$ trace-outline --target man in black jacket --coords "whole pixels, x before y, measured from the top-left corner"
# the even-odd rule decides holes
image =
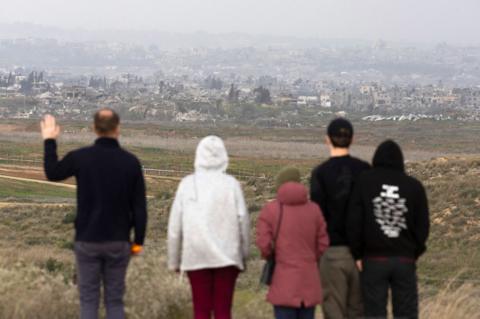
[[[123,299],[125,288],[125,276],[131,254],[140,252],[144,241],[147,219],[145,186],[142,168],[137,158],[120,147],[118,142],[119,132],[119,117],[112,109],[102,109],[95,114],[94,127],[98,138],[93,145],[70,152],[62,160],[58,161],[56,139],[61,131],[53,116],[47,115],[41,123],[41,129],[45,148],[44,167],[47,178],[51,181],[59,181],[75,176],[77,183],[77,214],[75,222],[75,251],[81,306],[80,319],[97,319],[100,296],[100,288],[102,281],[104,286],[104,299],[107,312],[107,319],[125,319]],[[131,245],[130,232],[133,227],[136,232]]]
[[[394,141],[386,141],[378,147],[373,160],[373,169],[362,174],[356,183],[349,207],[347,230],[350,248],[359,268],[362,272],[362,288],[366,318],[387,318],[387,306],[388,290],[391,289],[394,318],[418,318],[418,298],[416,274],[416,260],[426,251],[426,243],[429,232],[429,213],[426,193],[422,184],[405,173],[403,155],[399,146]]]
[[[330,158],[313,170],[311,177],[311,199],[320,206],[325,218],[330,241],[330,247],[321,259],[320,271],[324,290],[324,301],[322,308],[325,319],[346,319],[361,318],[363,314],[363,308],[361,300],[360,277],[349,249],[346,231],[346,217],[349,201],[355,180],[360,173],[370,168],[369,164],[349,155],[349,150],[353,137],[353,127],[349,121],[340,117],[331,122],[327,130],[327,143],[330,148]]]

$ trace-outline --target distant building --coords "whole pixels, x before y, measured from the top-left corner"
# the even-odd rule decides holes
[[[299,96],[297,99],[297,105],[309,106],[313,106],[318,104],[319,98],[318,100],[318,96]]]
[[[388,93],[384,92],[375,92],[373,93],[374,103],[375,107],[389,106],[393,103],[392,102],[391,98]]]
[[[372,86],[368,85],[362,85],[360,88],[360,93],[366,95],[370,94],[376,89]]]
[[[320,103],[321,107],[329,108],[332,107],[332,103],[330,95],[324,94],[323,93],[320,97]]]
[[[62,91],[62,95],[67,99],[78,98],[86,96],[86,87],[84,86],[80,86],[74,85],[76,86],[64,86]]]

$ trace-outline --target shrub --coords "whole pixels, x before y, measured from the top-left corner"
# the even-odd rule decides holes
[[[63,224],[73,224],[75,222],[76,216],[76,212],[70,212],[66,214],[65,215],[62,221]]]
[[[64,266],[63,262],[57,261],[56,259],[52,258],[48,258],[45,264],[44,268],[50,273],[58,273],[64,270]]]

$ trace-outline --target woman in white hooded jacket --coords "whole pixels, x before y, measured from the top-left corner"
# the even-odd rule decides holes
[[[245,261],[249,252],[249,217],[240,183],[233,177],[226,174],[228,163],[228,155],[223,142],[218,136],[208,136],[201,140],[196,150],[195,167],[195,172],[182,180],[178,187],[175,199],[171,209],[168,230],[168,257],[169,269],[176,271],[183,271],[187,273],[191,285],[194,308],[195,319],[210,319],[213,313],[215,319],[231,319],[231,308],[236,280],[240,271],[245,270]]]

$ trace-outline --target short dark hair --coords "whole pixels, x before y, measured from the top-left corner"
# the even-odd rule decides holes
[[[330,123],[327,130],[327,134],[329,137],[331,142],[334,147],[343,148],[347,148],[351,145],[353,138],[353,127],[351,123],[347,120],[343,118],[337,118]]]
[[[120,119],[118,114],[112,109],[108,108],[102,108],[95,113],[94,118],[94,127],[96,131],[100,134],[105,135],[113,133],[118,127],[120,123]]]

